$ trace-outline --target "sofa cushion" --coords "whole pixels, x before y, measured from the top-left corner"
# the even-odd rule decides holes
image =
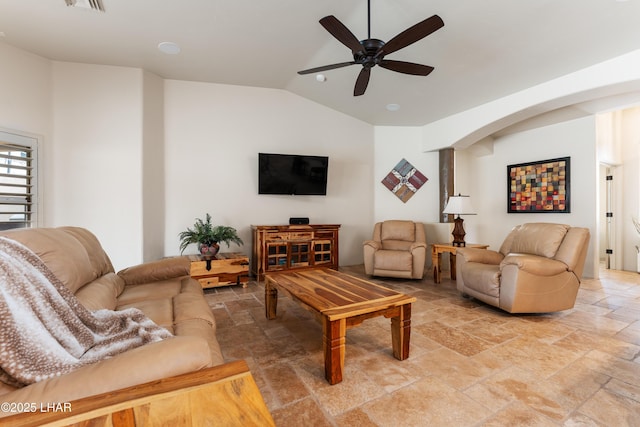
[[[381,228],[381,241],[390,240],[397,240],[413,242],[415,241],[415,224],[413,221],[397,220],[389,220],[383,222]]]
[[[192,293],[182,293],[173,297],[173,306],[174,324],[177,324],[183,321],[191,319],[200,319],[207,322],[210,326],[216,324],[211,309],[204,298],[202,296]]]
[[[555,255],[567,232],[570,226],[562,224],[540,223],[527,223],[516,227],[512,233],[508,236],[507,240],[512,239],[507,253],[523,253],[541,256],[552,259]]]
[[[118,297],[118,305],[126,305],[145,300],[161,298],[171,298],[181,292],[182,286],[182,282],[181,278],[175,278],[157,282],[137,285],[125,286],[124,290]]]
[[[136,301],[135,303],[122,305],[118,305],[117,310],[124,310],[128,308],[136,308],[140,310],[156,324],[165,328],[174,334],[173,325],[174,321],[173,310],[173,305],[172,298],[158,298],[156,299],[151,299],[140,301]]]
[[[115,310],[117,303],[117,296],[121,293],[124,286],[123,280],[113,272],[105,275],[80,288],[75,295],[78,300],[88,309],[93,311],[103,309]]]
[[[95,235],[85,228],[67,226],[65,227],[60,227],[59,229],[71,235],[79,241],[84,247],[88,255],[91,267],[96,277],[98,277],[114,271],[111,261]]]
[[[199,319],[192,319],[179,322],[174,327],[175,335],[179,337],[198,337],[206,340],[209,346],[212,364],[217,365],[225,363],[224,358],[215,334],[215,323],[213,329],[209,322]]]
[[[47,266],[58,279],[63,283],[74,293],[82,286],[98,278],[85,247],[82,243],[71,234],[60,228],[38,228],[34,229],[15,229],[3,233],[6,237],[19,242],[31,249]]]

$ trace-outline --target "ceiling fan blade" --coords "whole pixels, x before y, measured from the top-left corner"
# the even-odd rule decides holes
[[[330,15],[323,18],[319,21],[322,26],[339,41],[354,52],[365,52],[360,42],[352,32],[333,15]]]
[[[328,65],[309,69],[300,71],[298,71],[298,74],[302,75],[316,73],[334,69],[343,67],[356,64],[356,62],[352,61],[348,62],[346,62]]]
[[[437,15],[434,15],[424,20],[402,32],[390,40],[380,49],[376,55],[376,57],[389,54],[403,48],[420,40],[444,26],[443,20]]]
[[[407,74],[423,76],[426,76],[431,73],[434,69],[434,67],[409,62],[389,60],[382,60],[378,65],[383,68],[402,73]]]
[[[359,96],[364,94],[366,90],[370,78],[371,68],[369,67],[363,67],[358,76],[354,89],[354,96]]]

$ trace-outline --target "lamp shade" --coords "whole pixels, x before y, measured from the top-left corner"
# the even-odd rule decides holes
[[[450,196],[447,204],[443,212],[443,213],[447,214],[462,215],[475,215],[475,211],[470,200],[470,196],[464,195],[460,195],[454,196]]]

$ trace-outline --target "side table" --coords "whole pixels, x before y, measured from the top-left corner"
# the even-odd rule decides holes
[[[247,256],[241,253],[233,252],[227,253],[219,253],[215,256],[195,255],[191,255],[188,257],[190,261],[190,276],[199,281],[204,289],[230,285],[237,285],[242,284],[244,288],[247,286],[249,273],[249,260]]]
[[[456,280],[456,249],[462,248],[449,243],[436,243],[432,245],[432,255],[433,273],[434,283],[441,283],[441,263],[442,253],[448,252],[450,255],[450,265],[451,279]],[[474,248],[487,249],[490,245],[476,244],[466,244],[466,248]]]

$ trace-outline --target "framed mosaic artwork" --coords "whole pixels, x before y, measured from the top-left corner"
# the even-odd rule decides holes
[[[405,203],[429,180],[410,163],[406,159],[402,159],[385,177],[381,182],[386,188],[394,194],[404,203]]]
[[[570,157],[563,157],[554,159],[510,165],[507,166],[508,213],[570,213]]]

